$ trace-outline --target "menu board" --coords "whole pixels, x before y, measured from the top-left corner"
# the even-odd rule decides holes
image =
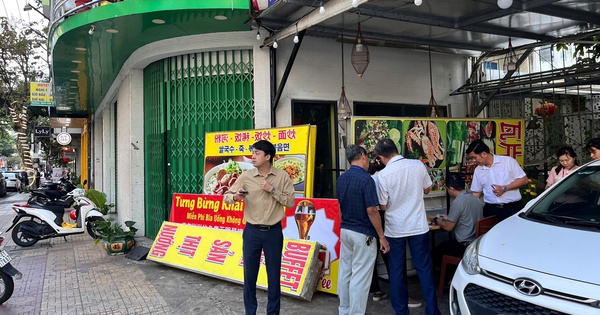
[[[374,149],[378,141],[387,138],[393,140],[403,157],[420,160],[426,166],[433,182],[432,187],[432,192],[443,192],[445,188],[445,177],[446,169],[451,172],[466,173],[472,173],[477,165],[467,158],[466,150],[470,143],[475,140],[480,139],[487,144],[492,154],[512,156],[522,165],[524,161],[524,119],[485,119],[413,118],[365,117],[354,117],[352,121],[354,143],[365,147],[372,163],[375,157]]]
[[[273,165],[277,168],[285,170],[292,180],[297,197],[311,197],[313,192],[314,156],[316,137],[316,126],[303,125],[283,128],[229,131],[207,133],[205,137],[205,157],[204,170],[203,193],[211,195],[223,195],[242,173],[254,167],[252,163],[252,145],[259,140],[266,140],[272,142],[276,149]]]

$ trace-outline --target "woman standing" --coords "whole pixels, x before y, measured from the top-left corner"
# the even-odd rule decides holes
[[[579,167],[576,159],[577,155],[571,146],[566,146],[558,149],[556,153],[559,163],[559,165],[553,167],[550,172],[549,176],[547,180],[546,189],[554,184]]]

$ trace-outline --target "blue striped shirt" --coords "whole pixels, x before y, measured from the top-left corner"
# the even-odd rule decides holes
[[[342,174],[338,179],[336,189],[342,217],[341,228],[372,236],[377,238],[377,234],[368,216],[367,209],[369,207],[378,205],[378,200],[375,183],[367,171],[360,167],[353,165],[350,169]]]

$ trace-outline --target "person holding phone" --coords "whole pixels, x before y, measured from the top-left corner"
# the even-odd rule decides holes
[[[287,172],[273,167],[273,162],[276,152],[274,145],[270,141],[260,140],[252,145],[252,164],[256,167],[242,173],[237,180],[224,195],[224,202],[230,204],[241,201],[245,202],[244,217],[246,224],[242,235],[243,243],[244,277],[244,298],[245,314],[250,315],[256,314],[258,305],[256,294],[256,284],[260,265],[261,253],[264,252],[268,284],[268,298],[266,314],[273,315],[280,314],[280,300],[281,296],[280,283],[281,256],[283,245],[283,236],[281,222],[285,215],[285,207],[289,208],[294,206],[294,189],[292,181]]]

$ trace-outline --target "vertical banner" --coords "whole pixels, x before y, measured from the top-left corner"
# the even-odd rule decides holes
[[[211,195],[223,195],[243,172],[254,167],[252,163],[252,144],[260,140],[267,140],[274,144],[277,153],[274,159],[274,166],[287,172],[292,180],[297,197],[312,196],[312,188],[314,169],[314,144],[316,140],[316,127],[307,125],[282,128],[230,131],[207,133],[205,137],[205,155],[203,193]]]
[[[337,284],[340,250],[340,232],[341,220],[339,212],[339,205],[337,199],[307,198],[296,198],[294,207],[286,209],[285,217],[282,221],[283,234],[286,239],[295,240],[308,240],[317,242],[322,246],[318,251],[318,257],[322,262],[323,272],[318,280],[317,290],[330,293],[337,294]],[[241,232],[245,226],[243,215],[244,202],[240,201],[233,204],[224,204],[222,195],[174,194],[169,222],[232,231]],[[241,233],[232,238],[241,239]]]
[[[487,144],[492,154],[512,156],[522,166],[524,162],[524,119],[459,119],[429,118],[417,119],[377,117],[356,117],[352,119],[354,143],[362,145],[366,148],[371,160],[375,159],[374,148],[378,141],[385,138],[390,138],[395,142],[401,154],[406,158],[417,159],[424,163],[433,181],[432,192],[445,192],[445,176],[446,167],[450,172],[467,173],[472,173],[476,166],[475,162],[467,159],[466,150],[470,143],[475,140],[480,139]]]

